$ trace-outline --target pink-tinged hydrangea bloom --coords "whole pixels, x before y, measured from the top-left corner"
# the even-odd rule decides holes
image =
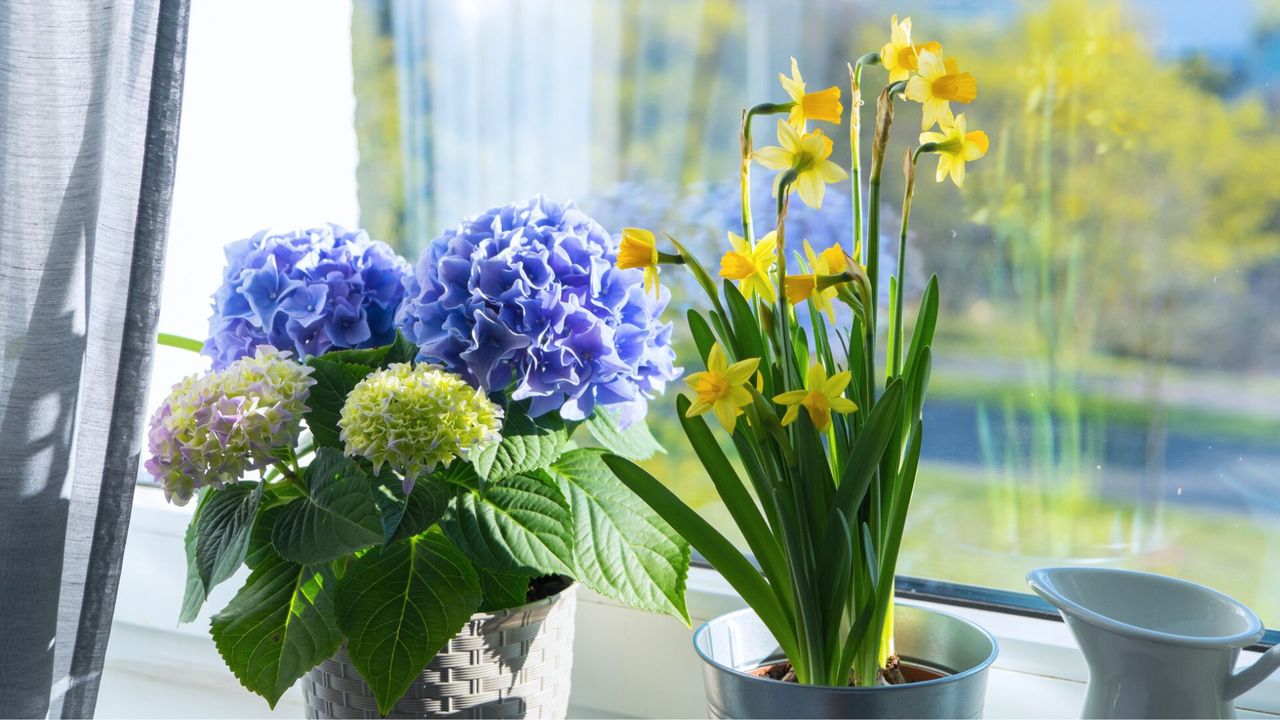
[[[457,375],[423,364],[398,363],[369,374],[352,389],[343,406],[338,423],[348,456],[361,456],[372,462],[376,472],[385,464],[403,475],[405,491],[409,491],[418,475],[467,456],[475,447],[498,441],[503,411],[480,390],[473,388]]]
[[[556,410],[567,420],[584,420],[600,405],[613,409],[624,426],[643,417],[648,401],[680,374],[670,342],[672,326],[659,320],[670,294],[646,294],[641,270],[616,268],[619,241],[572,203],[559,204],[541,197],[488,210],[465,220],[432,241],[422,253],[413,273],[405,278],[406,296],[397,315],[397,325],[420,349],[419,360],[439,363],[474,385],[513,401],[528,400],[533,417]]]
[[[245,357],[220,370],[201,376],[190,376],[177,383],[152,418],[148,432],[149,458],[144,465],[149,473],[162,483],[167,500],[176,504],[185,504],[199,487],[237,481],[249,470],[262,468],[273,462],[273,451],[297,444],[310,387],[316,383],[310,376],[312,369],[288,358],[290,354],[261,344],[252,357]]]

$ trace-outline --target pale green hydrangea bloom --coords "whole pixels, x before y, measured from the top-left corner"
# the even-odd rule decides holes
[[[402,474],[407,490],[422,472],[431,472],[439,465],[447,465],[455,458],[465,458],[472,449],[498,440],[503,412],[482,391],[471,387],[460,377],[436,367],[399,363],[371,373],[358,383],[345,400],[338,423],[348,456],[359,455],[369,460],[378,472],[384,464]]]
[[[185,504],[199,487],[237,481],[250,469],[262,469],[274,461],[274,451],[297,445],[310,387],[315,384],[311,368],[289,359],[289,354],[263,344],[257,347],[255,355],[235,361],[224,369],[201,376],[190,376],[177,383],[151,420],[148,435],[150,456],[145,465],[150,474],[162,483],[167,499],[177,504]]]

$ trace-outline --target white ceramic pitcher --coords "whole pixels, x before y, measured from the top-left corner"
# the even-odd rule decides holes
[[[1241,649],[1258,641],[1265,634],[1261,621],[1252,611],[1231,597],[1195,583],[1152,574],[1117,569],[1064,567],[1035,570],[1028,575],[1028,582],[1037,593],[1060,611],[1076,638],[1089,666],[1089,680],[1082,718],[1235,718],[1232,700],[1259,683],[1280,666],[1280,645],[1273,647],[1248,668],[1236,674],[1233,670]]]

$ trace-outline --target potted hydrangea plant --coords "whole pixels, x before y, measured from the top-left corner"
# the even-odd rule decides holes
[[[227,247],[227,264],[204,349],[214,369],[179,382],[150,421],[148,468],[175,504],[199,498],[186,538],[188,576],[181,620],[193,621],[211,589],[246,565],[249,577],[210,625],[216,647],[239,681],[273,705],[301,677],[310,716],[429,716],[441,714],[564,716],[573,642],[574,581],[631,606],[688,619],[683,597],[690,550],[684,540],[612,475],[601,459],[604,451],[641,459],[660,449],[643,425],[646,404],[677,376],[668,327],[656,321],[667,298],[644,293],[643,272],[615,268],[617,241],[577,208],[538,198],[484,212],[431,242],[413,270],[385,245],[336,227],[285,233],[263,232]],[[576,446],[572,437],[583,426],[602,448]]]
[[[934,43],[912,40],[910,20],[893,18],[891,42],[849,66],[851,171],[830,160],[834,143],[813,122],[843,123],[839,87],[809,92],[793,58],[790,76],[779,75],[787,99],[744,110],[741,137],[741,236],[731,231],[715,283],[697,257],[671,236],[661,244],[648,229],[624,229],[618,266],[644,269],[653,284],[663,264],[683,265],[694,275],[711,302],[708,312],[688,311],[689,327],[706,370],[687,376],[692,395],[675,401],[685,433],[755,558],[754,563],[641,467],[622,457],[606,456],[605,462],[703,555],[741,595],[750,608],[714,619],[695,633],[712,717],[977,717],[983,709],[986,671],[996,656],[995,640],[978,626],[944,613],[894,603],[894,575],[924,436],[923,409],[939,302],[936,276],[924,288],[910,336],[906,333],[906,252],[916,164],[926,154],[938,155],[937,180],[964,184],[966,164],[985,155],[989,140],[951,106],[975,100],[978,84]],[[906,148],[896,273],[888,278],[887,307],[880,308],[880,189],[896,102],[906,99],[922,106],[918,143]],[[787,231],[787,210],[793,192],[809,207],[821,207],[827,186],[853,175],[850,253],[838,243],[819,251]],[[876,64],[888,70],[888,80],[877,100],[864,229],[860,155],[861,73]],[[751,164],[775,170],[773,227],[757,228],[751,214]],[[752,121],[766,115],[784,115],[776,122],[777,145],[753,148]],[[736,450],[741,469],[729,460],[711,426],[719,425]],[[881,309],[888,310],[882,346]]]

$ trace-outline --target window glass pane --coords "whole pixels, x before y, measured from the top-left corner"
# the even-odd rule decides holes
[[[921,471],[899,571],[906,574],[1019,590],[1031,567],[1080,562],[1143,569],[1195,579],[1235,595],[1280,626],[1280,423],[1280,124],[1280,7],[1273,0],[901,1],[893,5],[840,0],[476,1],[359,0],[323,10],[296,2],[252,24],[235,19],[250,3],[194,8],[187,94],[162,329],[201,337],[224,243],[272,224],[358,223],[412,259],[427,241],[472,212],[539,193],[576,201],[614,233],[627,224],[669,231],[715,257],[738,220],[738,113],[749,104],[783,98],[775,76],[795,55],[812,87],[847,86],[845,63],[886,42],[890,12],[913,16],[917,39],[939,41],[979,81],[979,99],[963,111],[993,139],[988,155],[970,167],[965,189],[933,183],[933,159],[924,159],[912,216],[906,283],[915,300],[931,272],[940,275],[943,299]],[[651,407],[651,422],[668,451],[649,468],[726,532],[733,526],[674,420],[673,389]],[[793,203],[788,234],[822,247],[850,240],[851,200],[848,184],[830,189],[819,212]],[[902,183],[894,162],[885,177],[882,265],[892,268]],[[667,272],[682,359],[694,357],[681,315],[697,296],[677,272]],[[754,169],[756,222],[769,216],[771,174]],[[915,134],[915,109],[901,111],[892,152],[899,152]],[[162,348],[157,383],[194,369]],[[870,68],[864,77],[869,96],[883,84],[884,72]],[[848,165],[848,138],[836,137],[835,161]],[[770,122],[756,127],[756,145],[772,144]],[[227,56],[219,42],[233,35],[243,51]]]

